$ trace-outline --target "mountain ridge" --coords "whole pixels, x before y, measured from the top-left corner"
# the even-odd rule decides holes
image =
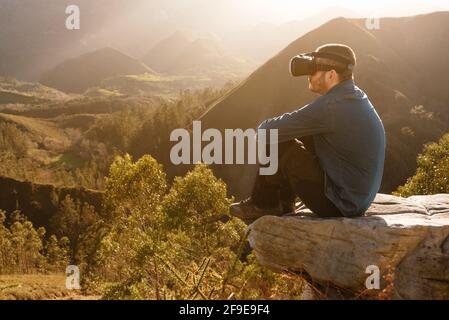
[[[49,70],[42,75],[40,81],[43,84],[66,92],[75,93],[82,93],[87,89],[94,86],[99,85],[102,80],[115,76],[133,74],[155,73],[153,70],[138,60],[111,47],[105,47],[81,55],[74,58],[67,59],[55,67]]]

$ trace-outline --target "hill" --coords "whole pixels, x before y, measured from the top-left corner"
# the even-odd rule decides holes
[[[0,105],[13,104],[35,104],[53,101],[62,101],[70,98],[66,94],[55,89],[47,87],[38,83],[25,82],[16,80],[16,79],[0,77]]]
[[[160,41],[152,47],[153,48],[142,57],[141,60],[154,70],[158,72],[167,72],[172,67],[171,64],[178,58],[182,55],[185,49],[190,45],[191,41],[191,36],[186,34],[185,32],[177,31],[170,36]]]
[[[302,36],[306,33],[318,27],[332,19],[339,17],[356,17],[355,13],[347,9],[337,6],[333,6],[322,10],[311,16],[301,20],[293,20],[277,25],[270,23],[259,23],[253,26],[245,28],[239,28],[238,32],[234,31],[224,35],[224,39],[229,46],[244,56],[255,60],[259,62],[264,62],[283,49],[287,45],[298,38]]]
[[[235,79],[235,75],[245,74],[245,77],[254,65],[254,63],[241,57],[234,53],[217,37],[210,34],[205,36],[197,37],[178,31],[167,38],[162,40],[153,47],[147,54],[142,57],[142,61],[155,70],[161,72],[173,75],[192,75],[227,76]],[[228,76],[234,74],[233,78]]]
[[[121,75],[125,75],[149,73],[153,73],[153,71],[145,65],[137,60],[113,48],[107,47],[88,53],[84,54],[76,58],[67,60],[45,73],[41,78],[40,82],[48,86],[56,88],[65,92],[81,93],[89,88],[97,85],[103,80],[107,78]]]
[[[445,58],[449,53],[449,11],[411,17],[381,19],[381,30],[369,30],[365,28],[365,20],[339,18],[331,21],[299,38],[269,60],[252,74],[239,86],[212,106],[202,117],[203,128],[254,128],[264,119],[297,109],[317,98],[307,90],[307,78],[292,78],[288,72],[288,63],[290,58],[298,53],[312,51],[324,43],[343,43],[353,47],[358,57],[358,66],[355,73],[356,83],[367,93],[381,117],[386,128],[387,138],[387,152],[383,183],[381,188],[381,192],[390,192],[412,175],[416,167],[415,158],[425,142],[437,140],[448,128],[447,94],[446,85],[449,81],[449,64]],[[255,170],[254,166],[219,166],[214,169],[230,185],[231,193],[241,196],[247,196]]]

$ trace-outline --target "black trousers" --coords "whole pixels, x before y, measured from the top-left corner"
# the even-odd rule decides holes
[[[285,213],[290,212],[297,196],[313,212],[321,217],[341,217],[342,215],[338,208],[324,195],[324,173],[316,155],[312,136],[307,136],[302,138],[278,144],[278,170],[276,174],[270,176],[258,175],[255,182],[252,193],[251,198],[254,204],[263,208],[270,208],[278,206],[280,202]]]

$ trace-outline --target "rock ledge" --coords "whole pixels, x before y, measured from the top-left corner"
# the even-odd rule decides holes
[[[322,287],[338,288],[356,294],[366,290],[365,281],[370,274],[366,272],[368,266],[378,266],[380,273],[380,289],[384,289],[387,284],[382,277],[389,273],[394,273],[393,292],[393,299],[449,299],[449,194],[441,194],[403,198],[379,193],[364,216],[357,218],[340,218],[322,219],[311,216],[309,209],[298,211],[295,215],[279,217],[271,216],[264,216],[250,225],[249,241],[260,263],[277,271],[290,271],[305,274],[309,280]]]

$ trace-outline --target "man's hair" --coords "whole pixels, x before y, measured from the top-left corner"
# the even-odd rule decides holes
[[[316,52],[321,52],[332,53],[340,56],[350,61],[355,68],[356,62],[356,56],[352,48],[346,45],[340,44],[327,44],[317,48]],[[348,80],[353,78],[353,69],[349,70],[345,70],[344,72],[338,73],[340,81]],[[342,65],[337,62],[331,62],[331,64],[337,67]],[[326,58],[327,62],[329,62]]]

